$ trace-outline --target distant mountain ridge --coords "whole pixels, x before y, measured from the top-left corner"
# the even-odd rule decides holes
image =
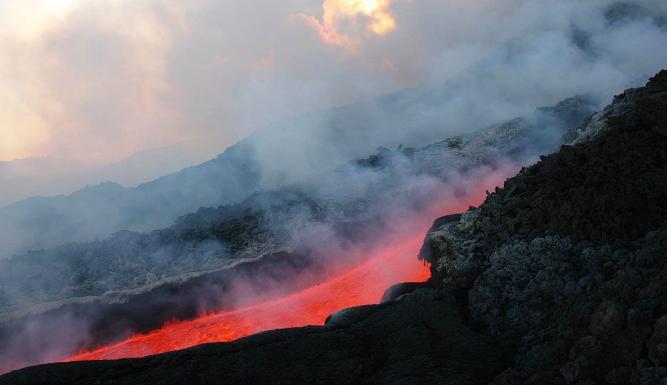
[[[451,127],[446,122],[447,110],[441,107],[455,97],[455,87],[431,87],[406,90],[360,103],[306,115],[271,126],[230,147],[213,160],[157,179],[133,188],[126,188],[113,183],[105,183],[83,189],[67,196],[31,198],[0,209],[0,258],[22,253],[26,251],[52,247],[71,242],[84,242],[107,237],[118,230],[148,231],[169,226],[178,217],[194,211],[201,207],[212,207],[240,202],[262,188],[279,188],[286,185],[304,183],[332,170],[350,160],[367,156],[379,144],[389,146],[422,146],[457,132],[469,132],[470,127]],[[478,129],[493,123],[492,116],[482,116],[484,108],[478,108],[474,119]],[[557,142],[559,138],[550,138],[545,141]],[[393,135],[382,135],[386,131]]]
[[[136,186],[172,172],[209,160],[218,153],[217,146],[196,140],[191,140],[167,146],[142,150],[113,163],[92,163],[75,159],[51,157],[39,157],[0,162],[0,183],[4,188],[0,192],[0,208],[36,196],[48,196],[67,195],[79,190],[85,186],[91,186],[108,181],[116,182],[124,186]]]
[[[91,240],[125,229],[144,231],[167,226],[178,216],[205,206],[215,206],[223,202],[232,203],[240,201],[257,189],[259,181],[259,170],[247,146],[237,145],[230,148],[216,158],[195,167],[191,167],[133,188],[127,188],[111,182],[85,188],[67,196],[30,198],[0,209],[0,256],[7,256],[30,249],[41,249],[68,242]]]

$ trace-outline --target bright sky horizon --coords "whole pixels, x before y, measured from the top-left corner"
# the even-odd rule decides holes
[[[0,160],[48,156],[100,163],[114,162],[142,150],[191,141],[218,142],[221,150],[261,128],[289,117],[372,98],[406,88],[435,85],[465,79],[467,87],[457,102],[462,110],[472,102],[487,106],[490,114],[500,117],[548,104],[579,93],[597,92],[603,96],[646,79],[665,61],[665,30],[645,17],[611,26],[604,13],[616,0],[566,1],[534,0],[474,0],[241,0],[4,0],[0,2]],[[659,0],[632,0],[654,14],[667,12],[666,2]],[[573,36],[587,37],[586,53]]]
[[[390,0],[293,0],[280,5],[254,0],[243,6],[240,2],[197,0],[183,4],[177,1],[83,0],[6,0],[0,6],[0,146],[0,161],[40,157],[72,158],[97,163],[111,163],[142,150],[170,145],[183,141],[218,140],[221,149],[241,139],[253,130],[284,117],[373,96],[412,84],[391,67],[392,58],[381,52],[370,54],[361,53],[365,45],[377,44],[398,28]],[[350,78],[359,71],[370,73],[368,85],[338,87],[336,79]],[[322,57],[309,64],[309,51]],[[325,79],[315,76],[324,69]]]

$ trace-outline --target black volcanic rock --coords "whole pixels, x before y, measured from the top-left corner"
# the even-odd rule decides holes
[[[465,326],[451,296],[423,289],[405,296],[401,302],[367,307],[354,322],[326,327],[311,327],[266,332],[226,344],[210,344],[183,351],[136,360],[126,360],[107,362],[88,362],[38,366],[9,374],[0,378],[0,385],[78,385],[91,384],[108,385],[162,384],[166,385],[213,384],[337,384],[423,384],[480,385],[487,384],[496,372],[505,366],[504,355],[491,340]]]
[[[479,211],[474,232],[496,243],[517,236],[529,239],[546,234],[566,236],[578,241],[588,240],[596,244],[601,244],[635,240],[661,224],[667,217],[667,72],[663,72],[650,81],[645,88],[629,91],[617,97],[612,105],[603,111],[603,121],[595,121],[591,124],[605,127],[595,129],[596,133],[589,133],[590,139],[574,146],[565,146],[556,154],[542,157],[539,163],[523,170],[518,176],[507,181],[504,188],[489,197]],[[582,134],[592,130],[583,127]]]
[[[423,288],[428,286],[428,283],[422,282],[407,282],[403,283],[400,283],[392,286],[385,291],[381,299],[380,303],[386,303],[391,302],[397,300],[402,296],[413,292],[418,289]]]
[[[648,385],[663,384],[667,379],[664,321],[667,308],[667,72],[663,70],[643,88],[630,90],[615,98],[614,103],[592,118],[575,132],[573,145],[563,146],[559,152],[542,158],[539,163],[523,170],[488,197],[483,205],[466,213],[457,221],[440,221],[428,234],[422,257],[434,262],[434,280],[440,287],[457,293],[472,324],[513,351],[513,365],[495,380],[495,385],[562,384],[621,384]]]

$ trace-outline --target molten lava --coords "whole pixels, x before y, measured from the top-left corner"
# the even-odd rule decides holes
[[[415,257],[423,240],[423,232],[410,239],[399,242],[386,248],[369,260],[347,272],[326,282],[285,297],[232,311],[222,312],[204,316],[195,320],[170,323],[157,330],[147,334],[136,335],[124,341],[90,352],[86,352],[70,357],[67,361],[134,358],[186,348],[205,343],[229,341],[258,332],[273,329],[322,324],[328,315],[343,308],[377,302],[388,287],[396,283],[406,281],[425,281],[431,276],[428,267],[416,262]]]
[[[431,207],[427,207],[414,214],[412,218],[397,218],[396,222],[403,224],[387,237],[375,240],[382,245],[373,252],[359,260],[359,264],[336,275],[324,282],[281,298],[244,307],[234,310],[205,315],[193,320],[171,322],[148,334],[137,334],[123,341],[91,351],[85,351],[68,358],[66,361],[135,358],[182,349],[205,343],[225,342],[266,330],[314,325],[322,325],[329,314],[344,308],[377,303],[386,289],[397,283],[412,281],[426,281],[430,276],[429,267],[417,262],[416,257],[422,244],[426,230],[424,218],[432,219],[447,213],[463,212],[466,208],[483,200],[483,194],[462,190],[466,193],[447,192]],[[475,178],[467,188],[479,192],[484,187],[495,187],[516,170],[509,167]]]

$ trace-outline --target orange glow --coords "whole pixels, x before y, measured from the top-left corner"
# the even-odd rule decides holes
[[[385,290],[395,283],[406,281],[426,281],[430,275],[428,267],[418,262],[415,257],[423,240],[423,231],[411,238],[391,245],[366,262],[329,281],[276,300],[266,302],[236,310],[207,315],[194,320],[170,323],[155,331],[144,335],[136,335],[124,341],[90,352],[85,352],[71,357],[66,361],[130,358],[141,357],[186,348],[205,343],[230,341],[248,335],[266,330],[322,324],[327,316],[336,311],[347,307],[378,302]]]
[[[341,46],[352,51],[355,47],[353,40],[348,34],[340,31],[340,25],[344,23],[354,22],[359,19],[363,19],[367,22],[366,29],[371,32],[377,35],[384,35],[394,30],[397,26],[396,21],[390,10],[391,0],[325,0],[323,4],[323,12],[322,21],[310,15],[300,14],[296,16],[302,19],[313,29],[317,32],[321,40],[327,44]]]
[[[394,18],[389,11],[390,0],[326,0],[323,5],[324,11],[324,22],[325,26],[333,26],[340,18],[354,18],[360,16],[365,16],[370,19],[370,23],[367,28],[378,35],[383,35],[395,29],[396,23]]]
[[[328,315],[343,308],[378,303],[385,290],[395,283],[426,281],[430,276],[429,268],[421,263],[416,258],[431,220],[438,216],[465,211],[468,207],[481,203],[484,194],[466,194],[457,198],[450,193],[445,193],[437,204],[396,220],[401,225],[387,238],[377,240],[382,246],[363,258],[361,263],[322,283],[281,298],[233,310],[204,315],[193,320],[171,322],[150,333],[135,335],[123,341],[91,351],[85,351],[70,357],[65,361],[100,360],[142,357],[186,348],[206,343],[227,342],[262,331],[310,325],[322,325]],[[470,182],[476,186],[474,192],[499,185],[515,169],[509,167],[490,173]]]

